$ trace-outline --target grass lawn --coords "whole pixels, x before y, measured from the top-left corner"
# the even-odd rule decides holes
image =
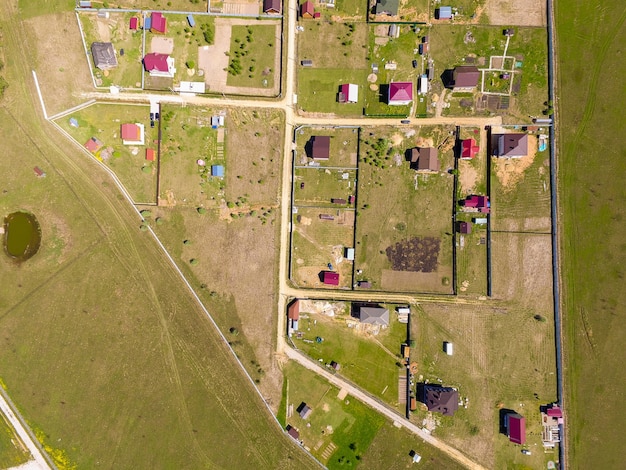
[[[272,88],[274,84],[276,50],[279,46],[276,41],[276,35],[277,25],[253,25],[251,26],[232,26],[232,31],[228,72],[227,85],[243,87]]]
[[[299,67],[298,72],[298,104],[301,110],[307,112],[315,112],[332,113],[338,116],[362,116],[365,104],[365,94],[368,85],[366,79],[367,73],[366,69],[335,69],[305,68]],[[337,97],[340,85],[348,83],[357,84],[359,88],[358,103],[339,103]]]
[[[623,176],[626,171],[626,162],[623,157],[623,124],[622,111],[626,105],[626,96],[623,92],[623,78],[626,68],[621,53],[626,42],[625,5],[620,1],[605,2],[603,10],[597,11],[592,3],[576,0],[560,1],[556,7],[559,114],[559,197],[561,220],[562,282],[565,361],[565,405],[567,412],[568,461],[571,468],[614,468],[622,465],[624,444],[621,435],[610,433],[598,440],[603,431],[621,425],[625,404],[619,393],[626,388],[626,372],[623,366],[622,345],[626,339],[622,313],[626,300],[626,292],[623,287],[626,256],[626,241],[623,230],[625,217]],[[582,48],[574,35],[578,29],[578,19],[586,15],[591,19],[585,27],[588,47]],[[602,78],[606,73],[618,78],[618,86],[606,86]],[[587,405],[602,399],[603,406],[595,410]]]
[[[330,8],[321,11],[324,16],[339,16],[344,18],[344,21],[351,20],[363,21],[365,19],[367,11],[367,6],[362,0],[337,0],[335,3],[335,8]]]
[[[310,140],[312,136],[331,136],[330,147],[328,160],[316,160],[315,163],[319,164],[320,168],[329,167],[352,168],[356,168],[357,164],[357,153],[358,147],[359,129],[355,128],[311,127],[306,126],[299,129],[296,137],[297,149],[297,155],[296,166],[303,166],[308,164],[312,160],[307,160],[305,147]]]
[[[461,406],[452,418],[436,414],[434,434],[488,468],[546,468],[547,461],[556,457],[541,451],[541,429],[539,405],[555,400],[554,328],[552,322],[537,322],[528,310],[512,302],[492,307],[456,305],[453,310],[446,306],[423,304],[413,312],[411,326],[418,346],[412,353],[412,358],[418,362],[417,382],[428,381],[458,388],[461,400],[470,399],[466,408]],[[526,417],[527,440],[533,456],[521,455],[520,449],[499,432],[499,412],[501,408],[513,409]],[[441,348],[445,340],[454,343],[454,356],[447,356]],[[426,417],[425,406],[414,413],[412,421],[419,423]],[[515,340],[511,342],[511,332],[515,332]]]
[[[313,67],[323,69],[339,69],[354,70],[365,69],[367,65],[367,45],[368,26],[364,23],[336,23],[318,20],[305,20],[300,22],[305,30],[298,33],[297,41],[298,45],[298,60],[308,59],[313,61]]]
[[[358,466],[362,455],[369,447],[374,438],[385,422],[384,418],[357,400],[349,396],[342,400],[337,397],[339,390],[318,377],[312,372],[290,361],[284,368],[285,379],[288,383],[287,402],[289,406],[293,405],[293,415],[285,420],[299,431],[304,446],[329,469],[354,468]],[[305,422],[295,410],[302,402],[306,403],[314,410]]]
[[[293,236],[291,250],[293,263],[291,279],[298,285],[302,287],[335,287],[325,285],[320,282],[319,272],[329,270],[328,264],[332,264],[332,270],[340,274],[339,287],[352,287],[352,279],[353,263],[345,259],[345,247],[353,247],[354,235],[354,211],[329,209],[298,208],[298,213],[293,215]],[[319,218],[320,214],[329,214],[334,216],[334,220],[323,220]]]
[[[64,129],[81,145],[92,137],[98,138],[104,145],[103,149],[109,147],[113,148],[113,156],[104,162],[111,168],[129,192],[135,202],[155,202],[156,186],[156,162],[150,162],[145,160],[145,148],[152,148],[156,151],[157,146],[154,142],[158,135],[157,127],[151,128],[149,122],[149,106],[106,104],[95,104],[59,119],[57,123]],[[145,132],[144,145],[123,145],[120,134],[120,128],[122,123],[140,123],[144,125]],[[69,122],[69,118],[75,118],[79,124],[78,128],[72,127]],[[102,160],[100,151],[93,157]]]
[[[90,61],[95,78],[97,86],[107,87],[114,85],[126,88],[141,89],[142,59],[142,30],[131,31],[128,26],[130,17],[138,15],[134,13],[111,13],[109,19],[98,19],[96,13],[81,12],[78,16],[81,23]],[[91,51],[91,45],[95,42],[111,42],[115,49],[118,66],[110,70],[105,71],[95,68]],[[120,55],[123,49],[124,55]]]
[[[420,128],[419,134],[407,138],[394,129],[377,129],[376,134],[365,138],[362,145],[359,174],[356,258],[356,268],[363,271],[361,279],[371,280],[375,288],[389,290],[443,292],[450,292],[451,264],[451,236],[450,213],[452,205],[452,176],[445,171],[453,165],[452,142],[449,138],[449,128]],[[386,250],[398,244],[416,237],[431,237],[440,241],[436,270],[432,272],[407,272],[393,271]],[[418,175],[405,160],[405,151],[419,143],[424,146],[441,146],[439,153],[441,171],[435,174]]]
[[[333,204],[330,199],[342,198],[347,202],[349,197],[356,192],[356,170],[336,169],[327,169],[311,167],[309,168],[296,168],[294,178],[294,205],[299,206],[306,206],[327,207],[333,209],[353,206],[353,204]]]
[[[157,11],[159,10],[203,12],[207,12],[207,0],[153,0],[153,4],[149,4],[149,8]],[[105,7],[112,8],[145,9],[149,9],[146,0],[120,0],[115,3],[103,1],[92,1],[92,6],[95,8],[100,8]]]
[[[17,437],[15,432],[12,427],[3,415],[0,414],[0,465],[4,468],[10,468],[18,466],[28,461],[31,457],[29,452],[22,448],[21,444]]]
[[[537,137],[529,134],[528,139],[531,155],[517,159],[508,160],[504,159],[492,159],[492,184],[491,193],[492,215],[492,230],[505,230],[539,232],[550,232],[550,199],[549,158],[548,151],[535,153],[537,146]]]
[[[212,202],[215,207],[218,207],[224,185],[224,180],[209,176],[211,165],[217,164],[225,166],[225,157],[222,144],[222,154],[218,155],[218,130],[211,129],[211,116],[216,114],[216,110],[189,106],[161,105],[162,129],[160,191],[159,198],[165,201],[175,201],[176,205],[196,207],[202,205],[209,208]],[[197,164],[198,158],[205,162],[205,167]]]
[[[314,360],[322,359],[325,364],[335,361],[342,365],[339,373],[403,412],[404,405],[398,405],[398,377],[406,374],[404,367],[400,367],[400,344],[406,340],[406,325],[398,322],[393,305],[384,305],[389,309],[390,319],[390,326],[376,335],[372,335],[363,330],[357,320],[347,315],[340,315],[331,319],[322,314],[310,314],[302,315],[298,327],[304,334],[302,339],[293,338],[296,345]],[[322,343],[311,342],[318,336],[324,339]]]
[[[513,88],[513,98],[507,111],[499,110],[505,121],[519,122],[520,119],[528,120],[528,115],[539,116],[545,108],[544,103],[547,98],[547,47],[546,30],[539,28],[529,28],[515,27],[515,34],[510,41],[506,56],[516,56],[516,62],[521,62],[514,75],[516,81],[521,73],[521,80]],[[432,81],[432,92],[439,94],[443,89],[443,84],[439,77],[445,70],[461,65],[471,65],[467,58],[471,59],[478,68],[488,68],[490,55],[503,55],[506,39],[502,33],[503,27],[459,25],[438,25],[432,29],[430,36],[430,53],[435,62],[437,79]]]

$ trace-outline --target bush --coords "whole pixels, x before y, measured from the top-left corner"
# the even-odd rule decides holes
[[[207,210],[206,209],[202,207],[198,207],[197,210],[198,213],[201,214],[206,214],[207,212]]]
[[[193,266],[198,265],[199,262],[198,259],[193,258],[193,259],[190,260],[190,264]]]
[[[140,211],[140,213],[143,218],[148,218],[152,216],[152,212],[149,210],[144,210]]]
[[[194,61],[190,60],[186,62],[186,67],[189,69],[194,69],[196,64],[195,63]]]

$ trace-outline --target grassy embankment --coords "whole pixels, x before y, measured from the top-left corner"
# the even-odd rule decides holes
[[[623,77],[626,72],[623,51],[626,41],[626,6],[620,1],[608,1],[601,4],[574,0],[556,3],[556,18],[559,70],[557,91],[559,127],[559,193],[560,199],[565,372],[565,399],[567,414],[569,468],[617,468],[623,465],[623,439],[620,434],[606,431],[620,427],[624,408],[623,391],[626,387],[626,374],[623,367],[623,344],[626,339],[622,308],[626,303],[626,292],[623,288],[626,258],[626,238],[623,231],[626,194],[623,182],[626,166],[622,136],[623,120],[622,111],[626,106]],[[580,34],[584,34],[585,47],[580,47]],[[584,28],[578,21],[586,17]]]

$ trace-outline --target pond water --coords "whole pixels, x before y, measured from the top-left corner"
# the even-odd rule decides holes
[[[5,217],[4,224],[4,244],[6,253],[12,258],[18,261],[24,261],[32,257],[39,249],[41,241],[41,231],[40,226],[36,218],[33,214],[25,212],[14,212]]]

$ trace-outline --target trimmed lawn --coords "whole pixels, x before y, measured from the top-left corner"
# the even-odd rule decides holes
[[[318,377],[312,372],[293,362],[289,362],[284,368],[285,379],[288,383],[288,394],[287,401],[289,406],[293,405],[293,415],[287,418],[287,423],[299,430],[304,446],[329,469],[356,468],[359,464],[362,453],[366,452],[377,433],[386,422],[384,418],[357,400],[349,396],[342,400],[337,397],[339,390]],[[301,418],[295,410],[303,402],[312,408],[312,413],[306,421]]]
[[[311,167],[309,168],[297,168],[295,172],[294,185],[294,206],[307,206],[326,207],[330,209],[344,208],[351,204],[333,204],[330,199],[341,198],[348,201],[349,196],[353,195],[356,191],[356,170],[332,169],[327,169]]]
[[[232,30],[227,85],[243,87],[272,88],[274,84],[276,51],[279,46],[276,41],[277,25],[253,25],[251,26],[232,26]]]
[[[400,375],[406,376],[405,368],[397,365],[401,362],[400,353],[400,344],[406,340],[406,324],[399,323],[393,305],[381,305],[389,309],[390,323],[389,328],[380,331],[379,335],[372,335],[363,330],[358,320],[346,315],[340,315],[331,319],[322,314],[301,314],[299,328],[304,334],[302,339],[294,338],[295,345],[314,360],[322,359],[325,364],[335,361],[341,365],[339,373],[403,412],[404,405],[398,405],[398,379]],[[317,336],[323,338],[323,342],[318,344],[314,341]]]
[[[368,85],[366,79],[367,73],[366,69],[327,69],[298,67],[298,105],[303,112],[314,112],[333,113],[339,116],[362,116],[365,104],[365,94]],[[340,85],[349,83],[359,85],[358,103],[338,103],[338,94]]]
[[[103,148],[112,147],[113,151],[112,157],[104,162],[107,166],[111,168],[130,194],[134,201],[138,203],[155,202],[156,188],[156,161],[150,162],[145,159],[145,148],[153,148],[156,154],[157,145],[155,141],[158,135],[157,127],[151,129],[149,119],[149,106],[140,105],[105,104],[101,103],[89,106],[67,116],[58,119],[57,123],[65,130],[82,146],[90,137],[96,137],[104,144]],[[144,139],[144,145],[123,145],[120,133],[120,128],[123,123],[140,123],[144,125],[145,134]],[[70,118],[74,118],[78,121],[79,127],[72,127],[69,122]],[[100,150],[93,157],[102,161]]]

